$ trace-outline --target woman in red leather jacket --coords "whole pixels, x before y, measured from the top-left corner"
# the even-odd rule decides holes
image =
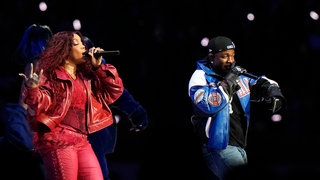
[[[87,134],[95,132],[112,124],[113,122],[111,110],[108,105],[112,103],[119,98],[124,89],[122,80],[119,76],[116,68],[110,64],[102,64],[102,57],[95,58],[93,54],[104,50],[97,47],[93,47],[88,50],[86,50],[81,33],[76,31],[63,31],[54,34],[47,44],[45,49],[40,56],[36,64],[31,63],[25,74],[20,73],[20,76],[24,77],[25,83],[23,90],[23,100],[28,106],[28,112],[27,117],[30,125],[35,134],[34,141],[35,147],[40,153],[46,168],[46,172],[48,179],[53,180],[68,179],[66,180],[89,179],[102,180],[103,178],[100,166],[98,161],[87,138]]]

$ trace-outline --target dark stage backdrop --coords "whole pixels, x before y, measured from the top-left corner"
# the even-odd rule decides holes
[[[92,39],[96,45],[107,50],[120,50],[120,56],[108,58],[109,62],[117,66],[126,87],[147,110],[150,118],[150,126],[146,131],[138,134],[130,133],[124,120],[119,122],[119,134],[116,152],[108,156],[114,179],[141,179],[166,178],[170,175],[181,177],[197,176],[200,180],[206,172],[201,157],[200,144],[193,133],[190,120],[192,110],[188,95],[188,81],[195,68],[195,62],[206,55],[206,49],[199,43],[204,36],[209,38],[219,35],[229,36],[235,42],[237,63],[253,74],[259,75],[263,74],[279,83],[288,101],[288,106],[281,122],[275,123],[270,120],[270,115],[255,105],[252,115],[252,123],[249,135],[248,157],[254,168],[245,169],[265,173],[269,172],[281,176],[289,176],[299,174],[313,174],[320,167],[318,154],[315,149],[319,142],[319,132],[316,128],[319,96],[318,75],[318,66],[320,47],[319,42],[320,30],[319,21],[311,20],[309,16],[309,10],[320,11],[319,2],[315,0],[293,1],[286,0],[278,1],[252,1],[174,0],[169,1],[151,0],[124,0],[110,1],[96,0],[84,2],[48,1],[48,12],[39,12],[38,7],[39,1],[12,0],[0,8],[1,59],[1,76],[11,70],[5,66],[11,59],[15,49],[26,27],[34,23],[49,25],[54,32],[71,29],[73,19],[80,19],[82,26],[81,32]],[[249,12],[254,13],[256,19],[252,23],[245,18]],[[132,177],[127,178],[126,173]],[[6,86],[2,82],[1,87]]]

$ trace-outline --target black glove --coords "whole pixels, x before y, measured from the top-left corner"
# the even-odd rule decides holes
[[[268,110],[269,110],[273,113],[276,113],[283,109],[285,109],[287,104],[286,100],[279,87],[277,84],[272,84],[268,81],[267,80],[262,78],[258,80],[256,85],[254,85],[251,89],[251,100],[254,102],[265,102],[267,106]]]
[[[280,111],[283,107],[283,100],[281,98],[277,97],[270,97],[265,100],[268,106],[268,108],[272,113],[276,113]]]
[[[240,86],[238,84],[239,80],[238,76],[242,73],[247,71],[239,66],[234,66],[227,74],[225,77],[225,79],[230,88],[230,95],[234,93],[235,92],[240,89]]]
[[[146,129],[149,123],[149,121],[147,113],[144,108],[143,109],[140,105],[140,108],[136,109],[136,110],[133,114],[129,116],[129,119],[131,123],[131,126],[130,131],[134,131],[137,132]]]
[[[238,79],[238,75],[234,73],[231,70],[225,77],[225,79],[230,89],[230,94],[234,94],[232,93],[235,92],[240,89],[240,86],[238,84],[239,80]]]

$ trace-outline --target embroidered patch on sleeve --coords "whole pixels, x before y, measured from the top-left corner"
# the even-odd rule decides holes
[[[222,98],[220,94],[216,92],[212,92],[209,96],[209,97],[208,101],[210,105],[215,106],[219,106],[221,104],[222,100]]]
[[[200,102],[203,98],[205,91],[202,89],[200,89],[196,91],[194,95],[194,103],[196,103],[196,104]]]

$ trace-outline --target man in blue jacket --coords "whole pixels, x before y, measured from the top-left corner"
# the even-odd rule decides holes
[[[235,45],[230,38],[223,36],[217,36],[209,41],[208,46],[208,55],[203,59],[197,61],[197,67],[191,77],[189,83],[188,94],[191,100],[194,110],[194,114],[191,119],[196,132],[201,138],[203,142],[203,149],[202,147],[203,156],[209,168],[218,179],[224,180],[226,173],[235,167],[247,164],[247,157],[245,149],[247,142],[247,135],[250,119],[250,102],[253,98],[257,101],[267,103],[270,110],[275,113],[281,110],[285,102],[284,97],[281,92],[278,83],[264,76],[256,77],[247,73],[246,70],[239,66],[235,66]]]

